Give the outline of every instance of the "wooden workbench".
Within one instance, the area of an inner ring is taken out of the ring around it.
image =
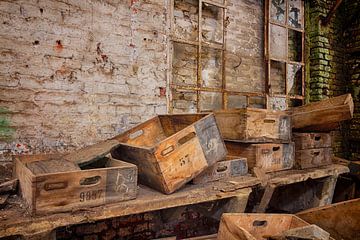
[[[22,235],[29,239],[46,239],[53,230],[59,227],[101,220],[109,218],[117,217],[182,206],[206,202],[223,199],[228,199],[232,206],[233,212],[240,212],[244,211],[252,187],[260,185],[260,179],[248,176],[249,177],[239,177],[208,183],[196,185],[189,184],[184,188],[170,195],[166,195],[144,186],[139,187],[138,197],[133,200],[81,210],[75,212],[61,213],[43,216],[30,216],[23,207],[18,206],[25,203],[18,199],[13,200],[13,204],[5,210],[0,211],[0,237],[18,235]],[[299,170],[290,170],[267,174],[263,199],[260,204],[265,210],[271,198],[274,189],[277,187],[305,181],[309,179],[328,179],[327,183],[320,200],[319,206],[327,204],[331,202],[333,191],[336,181],[338,175],[348,172],[349,170],[346,166],[335,164],[330,165],[313,169]]]

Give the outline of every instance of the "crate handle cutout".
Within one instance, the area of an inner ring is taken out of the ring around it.
[[[216,170],[219,174],[219,172],[223,172],[227,170],[229,168],[226,166],[221,166],[216,169]]]
[[[63,189],[67,188],[68,184],[67,182],[55,182],[51,183],[47,183],[44,185],[44,189],[47,191],[56,190]]]
[[[313,152],[313,154],[314,156],[318,156],[320,153],[320,151],[316,151],[318,152]]]
[[[92,177],[82,178],[80,181],[80,185],[85,186],[93,186],[98,184],[99,182],[100,184],[101,177],[99,176],[94,176]]]
[[[195,132],[191,132],[189,133],[183,137],[178,140],[178,143],[180,146],[184,144],[189,141],[195,137],[196,137],[196,133]]]
[[[132,140],[144,134],[144,130],[141,129],[139,130],[129,134],[129,138]]]
[[[274,152],[279,150],[281,148],[278,146],[274,147],[273,146],[273,150]]]
[[[266,123],[274,123],[277,121],[273,119],[264,119],[263,122]]]
[[[321,138],[321,136],[315,136],[315,141],[319,141]]]
[[[253,226],[258,227],[266,227],[267,225],[267,221],[265,220],[256,220],[253,222]]]
[[[169,154],[174,151],[174,146],[172,145],[168,147],[161,151],[161,155],[164,156],[168,155]]]

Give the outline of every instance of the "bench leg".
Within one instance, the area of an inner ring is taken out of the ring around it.
[[[265,188],[265,190],[258,207],[256,208],[256,212],[259,213],[263,213],[265,212],[272,197],[275,190],[276,186],[272,185],[267,185]]]
[[[333,197],[336,184],[338,176],[328,176],[324,181],[322,189],[320,195],[319,199],[318,206],[319,207],[331,204],[332,202]]]

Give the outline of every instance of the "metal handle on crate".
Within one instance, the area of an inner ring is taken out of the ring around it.
[[[80,179],[79,184],[83,186],[93,186],[99,184],[101,179],[101,176],[94,176],[92,177],[87,177]]]
[[[59,182],[45,183],[44,188],[46,191],[56,190],[63,189],[67,188],[68,184],[68,182],[66,181],[62,182]]]
[[[141,130],[138,130],[134,132],[129,134],[129,137],[131,140],[136,138],[144,134],[144,130],[143,129],[139,129]]]
[[[267,226],[267,221],[265,220],[254,220],[253,225],[255,227],[263,227]]]
[[[319,141],[321,138],[321,136],[315,136],[314,140],[315,138],[315,141]]]

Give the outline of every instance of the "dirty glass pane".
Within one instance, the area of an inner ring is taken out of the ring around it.
[[[285,94],[285,86],[286,76],[285,67],[285,63],[276,61],[271,61],[270,66],[270,93],[273,94]]]
[[[173,15],[174,17],[173,22],[174,26],[173,33],[174,37],[187,40],[196,41],[198,38],[198,0],[174,0],[174,8]]]
[[[286,38],[287,34],[287,29],[276,25],[270,24],[270,49],[269,54],[270,52],[270,57],[277,59],[283,60],[287,60]]]
[[[172,67],[172,84],[179,85],[189,85],[196,86],[197,82],[197,47],[191,45],[173,42]]]
[[[223,43],[223,9],[206,3],[203,3],[202,8],[202,35],[203,41],[207,42],[218,43]]]
[[[292,61],[298,62],[302,62],[302,33],[298,31],[296,31],[289,29],[288,36],[288,52],[289,60]]]
[[[173,109],[173,113],[196,113],[197,111],[197,96],[196,91],[182,90],[172,89],[172,102],[171,102]]]
[[[302,106],[303,104],[303,100],[299,99],[290,99],[288,102],[288,107],[295,107]]]
[[[303,23],[304,15],[304,1],[302,0],[288,0],[288,24],[293,27],[302,29],[304,25]]]
[[[288,92],[287,94],[293,95],[297,95],[301,96],[302,94],[302,66],[297,64],[288,64],[287,71],[287,88]]]
[[[222,109],[222,93],[218,92],[200,92],[200,111],[204,112],[205,111],[217,110]]]
[[[283,23],[281,24],[285,24],[285,19],[286,5],[285,0],[270,0],[270,19],[276,22]]]
[[[203,47],[202,50],[201,62],[202,66],[202,86],[205,87],[217,88],[221,88],[222,84],[222,51],[217,49],[214,49]]]
[[[265,97],[249,97],[249,106],[247,107],[252,108],[258,108],[262,109],[265,108],[266,104],[266,100]]]
[[[269,97],[269,108],[273,110],[287,110],[287,103],[286,98],[278,97]]]
[[[227,108],[230,109],[242,108],[246,108],[247,106],[247,101],[246,96],[236,95],[228,95],[228,104]]]

